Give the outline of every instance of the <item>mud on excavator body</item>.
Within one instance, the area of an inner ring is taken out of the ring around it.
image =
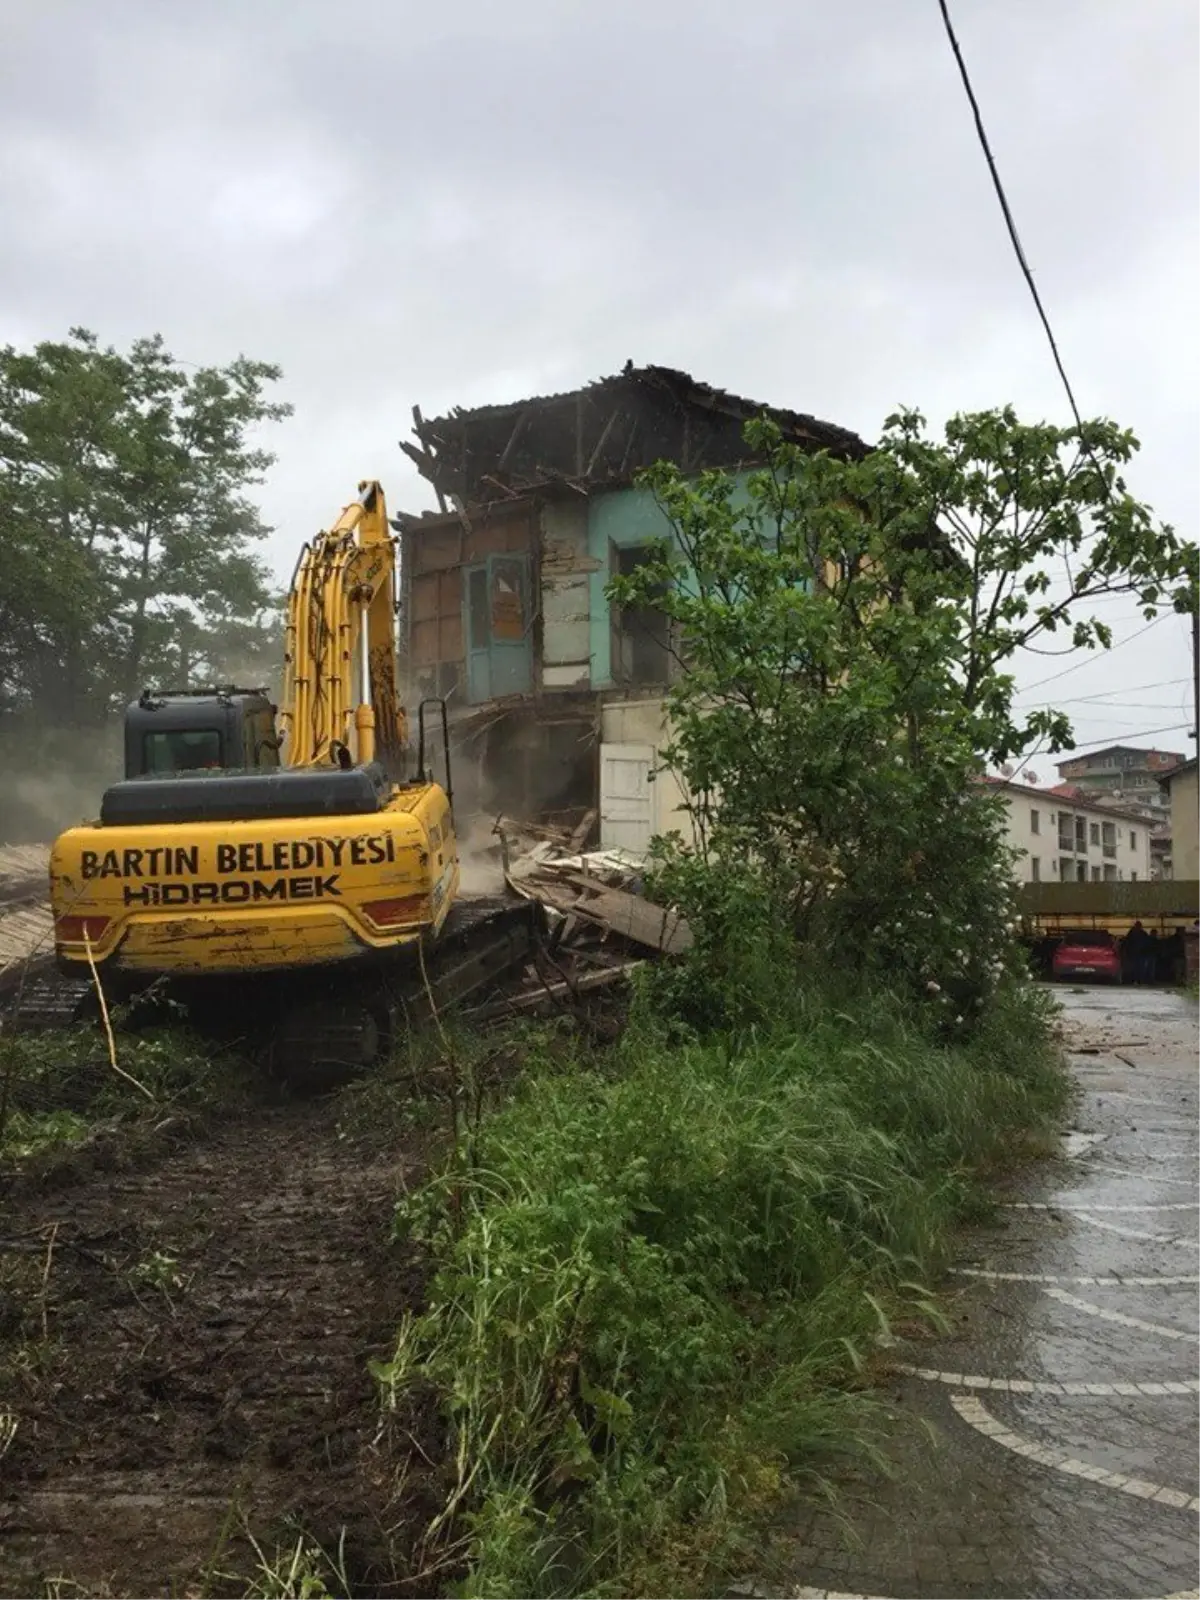
[[[445,793],[432,783],[399,788],[390,794],[380,769],[293,770],[249,778],[227,776],[136,779],[108,790],[99,825],[72,828],[57,840],[50,859],[59,962],[77,966],[88,961],[128,973],[209,975],[310,967],[384,951],[439,932],[459,887],[456,842]]]

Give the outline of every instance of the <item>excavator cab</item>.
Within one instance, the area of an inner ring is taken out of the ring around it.
[[[230,687],[156,694],[147,689],[127,707],[124,727],[126,779],[212,771],[262,772],[278,770],[280,743],[275,724],[275,710],[265,690]]]

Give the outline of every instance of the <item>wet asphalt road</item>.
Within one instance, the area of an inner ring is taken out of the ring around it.
[[[768,1592],[798,1595],[1163,1597],[1198,1593],[1198,1416],[1197,1006],[1179,993],[1123,988],[1060,991],[1080,1096],[1059,1159],[1039,1164],[1007,1189],[999,1224],[973,1230],[960,1241],[948,1307],[955,1332],[896,1348],[900,1413],[930,1426],[900,1426],[891,1450],[896,1476],[851,1484],[837,1516],[816,1509],[792,1525]]]

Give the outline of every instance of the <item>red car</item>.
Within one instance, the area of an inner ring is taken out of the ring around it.
[[[1112,935],[1104,931],[1080,931],[1066,934],[1055,949],[1052,957],[1051,972],[1054,979],[1075,979],[1086,978],[1120,984],[1122,975],[1120,950]]]

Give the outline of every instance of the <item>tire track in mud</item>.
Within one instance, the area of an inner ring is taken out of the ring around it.
[[[396,1577],[386,1553],[404,1545],[403,1524],[420,1527],[430,1504],[427,1478],[409,1475],[401,1505],[366,1361],[391,1349],[400,1311],[421,1302],[420,1265],[388,1241],[394,1198],[419,1177],[422,1153],[415,1142],[345,1132],[337,1099],[253,1108],[127,1170],[86,1174],[63,1186],[0,1197],[0,1406],[16,1418],[17,1430],[0,1468],[0,1594],[40,1593],[58,1575],[90,1594],[242,1592],[237,1579],[216,1573],[247,1569],[246,1528],[267,1548],[286,1541],[289,1517],[333,1551],[344,1527],[347,1560],[364,1582],[384,1587]]]

